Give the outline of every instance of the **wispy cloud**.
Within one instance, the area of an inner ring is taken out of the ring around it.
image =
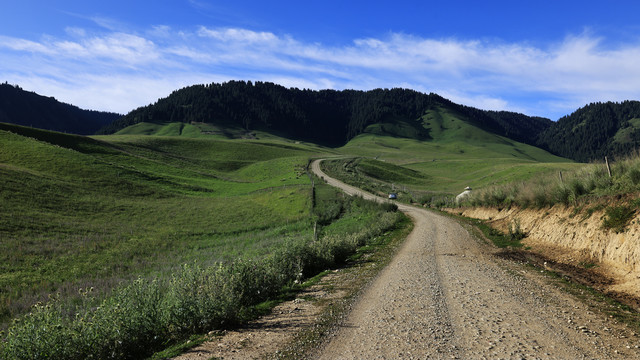
[[[208,28],[176,29],[163,25],[154,26],[141,33],[112,30],[111,22],[104,20],[98,33],[79,28],[66,29],[67,38],[24,39],[0,36],[0,56],[4,59],[0,77],[28,88],[84,107],[125,112],[154,101],[177,88],[196,83],[241,79],[272,81],[288,86],[311,88],[345,88],[408,87],[427,92],[436,92],[455,101],[487,109],[503,109],[556,118],[592,101],[640,99],[640,66],[636,66],[640,53],[640,44],[634,43],[609,47],[604,39],[586,33],[568,37],[543,47],[522,43],[509,43],[485,40],[432,39],[393,32],[384,37],[356,39],[340,46],[303,42],[290,35],[239,28]]]

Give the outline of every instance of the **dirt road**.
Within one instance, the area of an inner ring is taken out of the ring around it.
[[[543,276],[521,266],[493,256],[494,248],[479,241],[453,220],[419,208],[399,204],[399,208],[415,221],[414,229],[394,259],[362,294],[347,319],[313,357],[320,359],[561,359],[629,359],[640,358],[640,340],[630,329],[601,313],[591,311],[587,305],[549,283]],[[371,199],[376,197],[330,178],[320,170],[319,163],[313,162],[312,170],[332,185],[339,187],[349,194],[358,194]]]

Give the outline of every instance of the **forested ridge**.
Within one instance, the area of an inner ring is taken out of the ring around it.
[[[440,106],[455,112],[478,127],[526,143],[533,144],[538,134],[551,125],[551,120],[507,112],[484,111],[456,104],[436,94],[426,94],[406,89],[376,89],[368,91],[350,90],[313,90],[290,88],[267,82],[230,81],[222,84],[195,85],[178,90],[153,104],[135,110],[101,130],[103,134],[113,133],[128,126],[141,122],[206,122],[241,127],[247,130],[264,130],[276,132],[288,137],[334,146],[342,145],[362,132],[370,124],[401,121],[416,127],[422,127],[420,118],[427,110]]]
[[[341,90],[314,90],[290,88],[268,82],[230,81],[229,82],[190,86],[178,90],[152,104],[134,110],[124,116],[112,113],[86,110],[7,84],[0,84],[0,121],[51,130],[79,134],[111,134],[128,126],[142,122],[162,123],[166,122],[207,123],[244,129],[248,131],[262,130],[286,137],[331,146],[343,145],[373,124],[402,122],[415,128],[419,140],[429,140],[429,135],[421,121],[421,116],[430,110],[454,112],[461,119],[484,130],[521,142],[540,147],[557,155],[580,161],[588,161],[605,157],[620,157],[635,152],[640,145],[640,101],[592,103],[557,121],[505,111],[487,111],[454,103],[434,93],[427,94],[408,89]]]
[[[4,122],[50,130],[85,135],[93,134],[101,128],[122,116],[121,114],[80,109],[78,107],[60,102],[54,98],[39,95],[33,92],[26,91],[17,86],[5,83],[0,85],[0,122]]]
[[[541,133],[538,139],[537,145],[555,154],[583,162],[603,158],[604,156],[615,157],[625,156],[636,151],[640,145],[640,101],[625,101],[620,103],[613,102],[597,103],[592,103],[577,110],[573,113],[560,119],[550,127]]]

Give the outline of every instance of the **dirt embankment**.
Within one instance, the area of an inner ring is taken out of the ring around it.
[[[561,205],[542,210],[513,208],[509,209],[481,208],[454,209],[450,212],[473,218],[488,220],[492,226],[504,232],[508,231],[509,226],[519,222],[521,228],[527,235],[522,244],[532,252],[565,266],[573,267],[574,275],[583,275],[588,272],[602,278],[590,285],[610,293],[622,293],[640,299],[640,214],[630,221],[624,232],[618,233],[603,228],[604,210],[592,211],[576,211],[572,208]]]

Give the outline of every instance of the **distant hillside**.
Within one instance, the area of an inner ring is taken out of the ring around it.
[[[244,129],[248,131],[257,130],[273,132],[285,137],[334,146],[342,145],[363,132],[370,124],[395,123],[414,130],[395,135],[424,140],[429,139],[429,131],[423,127],[421,117],[431,109],[444,107],[458,114],[477,127],[524,143],[533,144],[540,133],[553,124],[550,120],[508,112],[484,111],[456,104],[435,94],[427,94],[405,89],[377,89],[369,91],[346,90],[342,91],[328,90],[318,91],[285,87],[271,83],[257,82],[232,81],[223,84],[197,85],[180,89],[151,105],[139,108],[101,130],[101,134],[111,134],[129,126],[143,122],[152,123],[182,122],[187,123],[206,123]]]
[[[640,145],[640,101],[625,101],[621,103],[608,102],[604,103],[592,103],[559,120],[540,134],[537,145],[559,155],[583,162],[596,159],[601,159],[605,156],[614,157],[629,154],[637,150]]]
[[[35,93],[26,91],[17,86],[6,84],[0,84],[0,122],[10,123],[44,129],[84,135],[92,134],[123,115],[113,113],[84,110],[72,105],[59,102],[55,98],[42,96]]]

